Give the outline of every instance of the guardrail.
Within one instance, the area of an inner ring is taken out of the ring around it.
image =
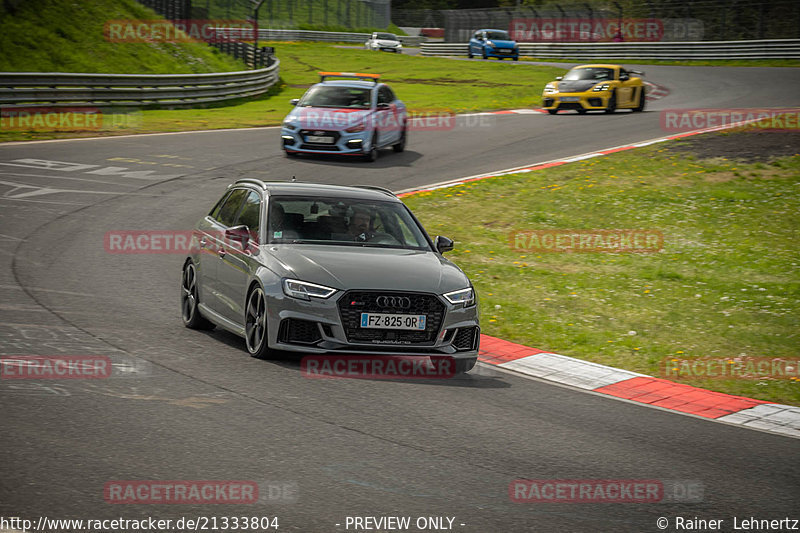
[[[780,40],[718,41],[672,42],[637,42],[633,43],[619,42],[587,43],[519,43],[520,55],[541,58],[587,59],[627,59],[702,60],[725,59],[800,59],[800,39]],[[426,56],[467,55],[467,43],[422,43],[421,54]]]
[[[279,60],[265,69],[222,73],[161,75],[125,74],[41,73],[0,73],[0,104],[5,108],[24,107],[93,106],[103,105],[144,107],[155,106],[183,107],[259,95],[264,93],[279,80]]]
[[[349,42],[363,44],[366,40],[370,38],[371,34],[367,33],[331,32],[320,31],[302,30],[263,29],[259,29],[259,39],[267,41],[317,41],[340,42]],[[417,36],[398,36],[401,42],[405,46],[417,47],[427,39],[425,37]]]

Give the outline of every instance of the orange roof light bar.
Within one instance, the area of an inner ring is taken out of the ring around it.
[[[372,82],[377,83],[380,78],[379,74],[360,73],[338,72],[319,72],[320,78],[321,76],[320,82],[325,81],[326,78],[335,77],[353,78],[374,81]]]

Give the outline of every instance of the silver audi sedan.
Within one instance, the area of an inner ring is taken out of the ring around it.
[[[368,186],[351,187],[289,182],[265,182],[255,179],[242,179],[233,184],[193,231],[193,245],[182,267],[181,304],[184,326],[195,329],[221,327],[244,337],[248,353],[257,358],[268,358],[278,350],[317,354],[428,356],[435,362],[453,361],[456,374],[467,372],[476,364],[479,342],[479,318],[476,294],[468,277],[442,254],[453,249],[453,241],[439,235],[432,240],[408,208],[389,190]]]

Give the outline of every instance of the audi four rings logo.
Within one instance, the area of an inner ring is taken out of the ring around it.
[[[314,131],[313,134],[317,136],[323,135],[326,132],[324,131]]]
[[[376,303],[379,307],[390,308],[401,308],[405,309],[411,307],[411,302],[410,298],[406,297],[396,296],[380,296],[376,299]]]

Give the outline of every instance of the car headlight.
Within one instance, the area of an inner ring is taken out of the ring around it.
[[[475,304],[475,294],[473,288],[469,286],[469,288],[458,290],[444,294],[444,296],[451,304],[456,305],[461,304],[465,307],[469,307]]]
[[[592,89],[594,93],[595,92],[607,91],[610,87],[610,84],[605,83],[603,84],[597,85]]]
[[[325,299],[337,292],[337,289],[308,282],[292,279],[283,279],[283,288],[284,294],[291,297],[310,301],[311,297]]]
[[[494,44],[492,41],[487,41],[486,44],[490,47],[494,48],[495,45]]]
[[[365,130],[365,125],[362,121],[362,123],[358,124],[346,129],[345,132],[350,133],[354,133],[361,132]]]
[[[554,83],[549,83],[545,86],[544,91],[545,94],[551,94],[556,93],[559,91]]]

